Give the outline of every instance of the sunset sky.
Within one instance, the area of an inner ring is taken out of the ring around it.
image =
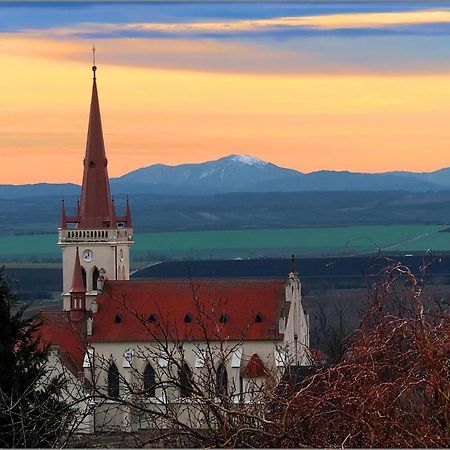
[[[450,166],[450,6],[448,2],[411,2],[223,3],[23,3],[0,3],[0,65],[2,72],[0,87],[0,183],[81,182],[92,78],[92,44],[96,47],[98,85],[110,176],[119,176],[131,170],[156,163],[173,164],[210,160],[233,153],[250,154],[273,163],[307,172],[324,169],[372,172],[395,170],[429,171]]]

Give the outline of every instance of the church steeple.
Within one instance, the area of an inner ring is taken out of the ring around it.
[[[79,228],[105,228],[114,226],[115,220],[111,198],[105,150],[103,136],[101,118],[96,81],[96,65],[92,66],[93,74],[93,82],[87,139],[81,195],[79,218]]]
[[[130,267],[129,251],[133,241],[133,230],[131,224],[131,213],[128,200],[125,213],[116,215],[114,202],[111,196],[98,96],[96,74],[97,69],[94,59],[92,94],[90,109],[81,196],[74,215],[68,215],[62,202],[58,245],[63,249],[63,307],[65,311],[71,311],[71,316],[75,321],[84,316],[86,311],[90,310],[99,290],[100,274],[102,279],[115,280],[119,279],[124,280],[129,279]]]

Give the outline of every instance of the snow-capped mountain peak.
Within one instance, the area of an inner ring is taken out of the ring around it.
[[[266,186],[273,180],[296,174],[294,170],[283,168],[250,155],[231,154],[220,159],[198,163],[184,164],[176,166],[154,165],[139,169],[121,177],[119,183],[132,183],[170,186],[169,190],[183,186],[190,192],[233,192],[246,190],[251,191],[253,185],[260,183]]]
[[[268,163],[260,159],[250,155],[246,154],[242,155],[236,154],[233,155],[229,158],[233,161],[248,165],[255,166],[259,166],[259,167],[267,165]]]

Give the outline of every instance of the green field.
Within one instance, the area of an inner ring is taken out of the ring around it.
[[[428,249],[435,251],[450,251],[450,233],[441,231],[446,229],[446,225],[374,225],[372,226],[316,227],[216,231],[149,232],[135,234],[135,243],[132,248],[132,259],[150,261],[154,260],[175,259],[244,258],[266,256],[288,256],[293,253],[306,256],[339,255],[353,255],[376,252],[378,248],[388,252],[424,252]],[[57,234],[25,235],[0,236],[0,261],[36,261],[51,262],[60,260],[60,252],[57,246]]]

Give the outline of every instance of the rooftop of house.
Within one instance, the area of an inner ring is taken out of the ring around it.
[[[40,330],[40,337],[44,345],[57,345],[59,348],[59,356],[63,364],[76,376],[83,370],[82,367],[83,360],[86,349],[86,342],[82,335],[84,335],[81,322],[74,322],[70,321],[69,312],[41,311],[36,317],[37,321],[42,323]]]
[[[97,297],[98,311],[93,317],[93,331],[90,341],[149,341],[167,336],[171,340],[219,340],[223,339],[242,340],[277,340],[283,338],[278,332],[279,317],[283,307],[286,312],[284,285],[284,280],[253,280],[199,280],[185,281],[175,280],[153,281],[107,281],[101,294]]]

